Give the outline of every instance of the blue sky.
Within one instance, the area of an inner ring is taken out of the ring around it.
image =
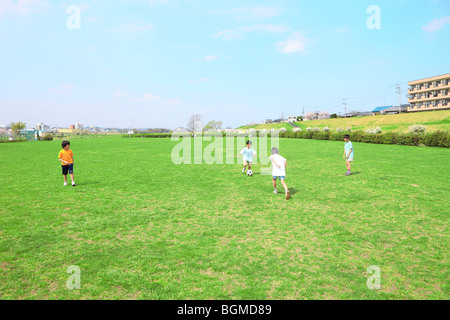
[[[319,110],[343,114],[342,98],[348,98],[348,110],[372,110],[375,106],[399,104],[394,85],[401,82],[403,92],[402,99],[406,102],[407,82],[450,72],[450,0],[378,0],[310,1],[288,0],[281,1],[189,0],[73,0],[69,2],[44,0],[0,0],[0,124],[23,120],[30,128],[40,121],[52,126],[68,126],[76,122],[104,127],[173,128],[185,125],[190,115],[201,114],[205,122],[210,120],[223,121],[225,127],[235,127],[251,122],[291,115],[301,115],[305,105],[305,112]],[[81,11],[80,29],[68,29],[67,20],[72,16],[66,12],[70,5],[76,5]],[[373,15],[366,11],[371,4],[380,8],[380,29],[369,29],[366,21]]]

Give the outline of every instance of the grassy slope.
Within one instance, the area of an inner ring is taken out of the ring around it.
[[[34,142],[0,145],[0,299],[342,299],[449,299],[448,262],[449,153],[448,149],[356,144],[355,176],[344,177],[345,165],[341,160],[343,144],[339,142],[304,140],[281,140],[282,155],[289,159],[288,184],[293,194],[291,202],[272,192],[271,177],[259,175],[261,165],[255,165],[253,178],[240,174],[241,165],[173,165],[169,154],[176,143],[167,139],[124,139],[115,137],[73,141],[77,187],[63,187],[57,156],[60,142]],[[67,269],[71,264],[81,267],[82,290],[70,291],[66,289]],[[382,290],[367,290],[367,269],[371,264],[381,267]]]
[[[425,125],[428,131],[446,130],[450,132],[450,110],[443,111],[415,113],[411,113],[399,115],[375,116],[362,117],[358,118],[318,120],[295,123],[304,130],[308,127],[318,127],[322,128],[326,126],[330,127],[331,130],[335,130],[340,127],[345,129],[350,128],[355,131],[358,130],[365,131],[366,129],[379,127],[385,132],[407,132],[409,127],[415,124]],[[259,129],[265,129],[278,128],[277,125],[260,125],[251,127],[245,126],[240,129],[248,129],[252,128]],[[293,127],[289,125],[285,127],[290,131],[292,131]]]

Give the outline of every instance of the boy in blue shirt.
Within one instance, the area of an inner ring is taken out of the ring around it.
[[[246,168],[248,165],[248,169],[250,172],[253,160],[253,156],[256,156],[257,154],[253,148],[252,147],[252,143],[251,141],[247,141],[247,147],[242,150],[237,156],[238,158],[241,154],[243,155],[244,167],[242,171],[242,173],[245,173],[246,172]]]
[[[352,143],[350,140],[350,136],[349,135],[345,135],[344,138],[345,144],[344,155],[343,157],[345,161],[346,159],[347,171],[344,175],[346,176],[350,176],[351,174],[351,164],[354,160],[354,151]]]

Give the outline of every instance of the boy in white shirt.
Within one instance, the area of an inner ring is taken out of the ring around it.
[[[247,147],[242,150],[237,156],[238,158],[241,154],[243,155],[244,167],[242,171],[242,173],[245,173],[246,172],[246,168],[248,165],[248,169],[251,170],[253,160],[253,156],[255,156],[257,155],[256,151],[252,148],[252,143],[251,141],[247,141]]]
[[[277,185],[277,179],[279,178],[281,182],[281,183],[285,189],[286,199],[287,201],[290,197],[290,193],[287,186],[285,182],[286,176],[286,172],[287,160],[283,157],[279,155],[279,150],[276,148],[272,148],[272,155],[269,159],[271,160],[273,168],[272,177],[273,175],[273,185],[275,189],[273,193],[278,194]]]

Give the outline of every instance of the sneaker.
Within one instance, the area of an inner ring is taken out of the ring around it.
[[[68,185],[67,182],[64,182],[64,186],[67,186]]]
[[[72,186],[76,186],[75,182],[72,182]]]
[[[278,191],[276,190],[272,193],[277,194],[278,194]]]
[[[351,174],[351,172],[347,172],[343,175],[348,176],[352,175]]]
[[[245,173],[245,168],[243,168],[242,173]]]
[[[288,189],[286,192],[286,200],[290,199],[290,192]]]

